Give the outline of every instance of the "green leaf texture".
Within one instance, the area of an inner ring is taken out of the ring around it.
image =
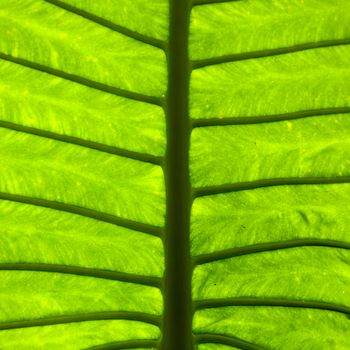
[[[150,9],[146,1],[130,2],[105,2],[103,7],[97,7],[95,2],[71,2],[77,8],[81,5],[92,14],[116,23],[112,28],[46,1],[30,0],[5,0],[0,3],[0,52],[1,127],[0,238],[1,242],[0,261],[1,276],[0,349],[85,349],[106,344],[139,348],[154,348],[160,336],[159,324],[163,309],[162,293],[159,287],[164,268],[164,255],[160,232],[164,224],[165,196],[163,173],[159,163],[165,152],[165,118],[163,109],[159,105],[167,89],[166,61],[163,50],[117,30],[122,25],[131,32],[137,30],[144,36],[156,34],[158,38],[166,38],[167,18],[167,2],[155,1]],[[159,16],[152,20],[155,9],[159,9]]]
[[[350,68],[350,2],[346,0],[52,0],[0,0],[0,350],[106,349],[165,350],[350,350]],[[169,217],[173,205],[168,194],[185,187],[169,180],[169,166],[178,156],[171,150],[169,135],[181,138],[186,152],[178,172],[188,177],[189,197],[179,193],[188,214],[187,243],[188,261],[171,267],[171,252],[178,254],[169,236],[174,223]],[[180,306],[177,330],[167,329],[169,306],[173,303],[166,282],[175,271],[181,278],[185,265],[192,281],[172,285],[182,299],[192,299],[187,311],[192,329],[183,332],[185,316]],[[171,102],[175,95],[173,81],[184,81],[185,94],[178,103],[183,105],[188,124],[178,136],[171,123]],[[183,34],[187,46],[178,57],[173,57],[177,34]],[[184,5],[183,22],[172,30],[172,20],[179,4]],[[168,332],[191,334],[179,340],[186,348],[167,341]],[[183,62],[188,77],[175,77],[171,65]]]
[[[189,53],[195,67],[190,82],[190,113],[194,126],[191,137],[190,161],[191,181],[197,195],[192,207],[191,226],[191,251],[196,261],[192,282],[192,294],[196,309],[193,321],[193,329],[200,342],[199,350],[262,349],[350,349],[349,336],[350,286],[349,189],[350,161],[349,146],[350,138],[349,79],[350,75],[349,25],[350,3],[346,1],[318,1],[244,0],[196,6],[192,9]]]

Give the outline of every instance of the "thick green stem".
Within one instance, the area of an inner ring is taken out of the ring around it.
[[[165,306],[163,324],[162,350],[193,350],[192,323],[191,276],[191,262],[189,244],[190,209],[191,203],[191,190],[189,178],[189,145],[191,128],[188,113],[188,106],[190,65],[188,55],[188,39],[190,8],[190,0],[170,0],[170,28],[168,54],[168,69],[169,77],[167,103],[167,148],[165,170],[167,193],[167,213],[165,242],[165,255],[166,265],[164,283],[164,302]]]

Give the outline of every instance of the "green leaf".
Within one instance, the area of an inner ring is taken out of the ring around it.
[[[265,349],[291,348],[298,349],[348,349],[350,345],[349,339],[347,335],[349,328],[349,319],[343,314],[321,310],[307,309],[301,309],[277,307],[250,307],[242,306],[238,308],[225,307],[218,310],[212,309],[204,310],[199,312],[194,321],[194,328],[198,333],[209,332],[217,333],[218,332],[228,334],[242,338],[258,344]],[[207,347],[200,348],[200,350],[231,350],[231,347],[222,347],[217,346]],[[272,320],[278,320],[278,327],[271,321]],[[310,324],[317,325],[317,327],[310,327]]]
[[[1,59],[0,64],[2,81],[0,86],[2,98],[0,104],[3,115],[1,125],[6,126],[12,123],[41,130],[43,136],[47,135],[44,131],[66,135],[67,139],[73,142],[82,144],[84,139],[86,145],[93,146],[92,141],[99,144],[94,147],[111,152],[120,152],[124,150],[143,153],[155,156],[163,156],[165,149],[165,133],[164,114],[160,107],[124,98],[111,94],[103,94],[99,90],[90,88],[81,84],[73,84],[65,79],[46,74],[34,69],[6,61]],[[144,128],[138,127],[140,123]],[[16,79],[11,78],[16,75]]]
[[[95,344],[119,342],[125,342],[133,339],[154,338],[159,337],[159,331],[157,327],[143,323],[132,321],[109,320],[107,321],[99,321],[77,322],[69,324],[60,324],[51,326],[23,328],[4,331],[0,334],[0,340],[2,345],[2,349],[32,349],[50,349],[54,350],[63,348],[68,349],[82,349],[90,347],[92,350]],[[136,348],[139,350],[145,350],[147,349]]]
[[[328,177],[345,176],[350,175],[350,157],[347,151],[350,145],[348,133],[350,126],[350,118],[345,114],[325,116],[261,124],[207,127],[195,129],[192,134],[191,163],[192,182],[195,187],[199,187],[277,178]],[[232,164],[241,164],[243,159],[248,166],[242,165],[233,171]]]
[[[1,0],[0,11],[0,350],[82,349],[189,350],[350,350],[350,238],[348,230],[350,222],[350,45],[350,2],[346,0],[103,0]]]
[[[218,57],[226,55],[231,55],[275,49],[285,48],[285,52],[292,51],[294,45],[317,46],[316,42],[321,42],[348,39],[350,34],[350,29],[347,24],[350,19],[350,3],[346,0],[303,0],[243,0],[239,1],[228,1],[222,4],[213,2],[210,6],[197,6],[193,8],[191,18],[190,55],[193,60],[199,60]]]
[[[341,107],[349,105],[350,99],[347,92],[350,88],[348,62],[350,51],[349,46],[343,45],[296,52],[264,57],[254,60],[245,60],[204,67],[194,71],[192,75],[191,86],[191,101],[190,111],[193,118],[199,118],[251,117],[271,115],[280,114],[311,110],[315,110],[314,115],[319,114],[318,109]],[[302,95],[299,91],[305,91]]]
[[[165,55],[163,51],[150,45],[142,45],[137,41],[103,26],[97,25],[89,20],[60,8],[44,1],[23,0],[23,1],[3,0],[0,7],[1,19],[0,49],[2,53],[13,56],[88,79],[114,87],[153,96],[164,96],[166,88],[166,76]],[[104,8],[105,12],[113,11],[113,6]]]
[[[192,253],[197,255],[238,248],[237,253],[244,247],[264,244],[285,245],[289,242],[293,244],[310,244],[322,241],[330,245],[349,244],[350,240],[348,233],[350,207],[349,204],[350,184],[323,184],[319,185],[296,185],[272,186],[243,191],[235,191],[230,193],[197,198],[192,209]],[[211,240],[214,236],[217,240]]]
[[[124,30],[128,29],[144,35],[158,39],[166,40],[168,37],[168,17],[169,5],[167,1],[161,0],[155,0],[151,2],[144,0],[135,0],[131,2],[128,0],[118,0],[118,2],[111,0],[104,0],[103,6],[97,2],[92,0],[65,0],[62,4],[74,6],[76,10],[82,10],[86,12],[100,17],[111,22],[116,25],[123,26]]]

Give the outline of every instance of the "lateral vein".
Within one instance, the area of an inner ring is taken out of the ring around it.
[[[326,108],[293,112],[273,115],[238,117],[214,118],[192,119],[192,128],[218,126],[242,125],[249,124],[254,124],[283,121],[297,119],[327,115],[336,114],[343,114],[350,113],[350,107],[333,107],[331,108]]]
[[[350,314],[350,308],[346,306],[322,302],[302,300],[294,300],[271,298],[221,298],[219,299],[212,299],[200,300],[194,301],[194,306],[195,310],[200,310],[204,309],[225,307],[234,306],[259,306],[282,307],[307,308],[325,310],[343,313],[346,314]]]
[[[119,281],[129,283],[139,284],[149,286],[160,288],[161,284],[161,279],[157,277],[145,276],[122,272],[116,271],[106,270],[95,268],[90,268],[77,266],[73,266],[58,264],[29,263],[28,263],[0,263],[0,270],[13,271],[25,271],[48,272],[67,274],[98,278]]]
[[[139,312],[113,311],[107,312],[101,312],[80,314],[74,315],[70,315],[51,317],[38,319],[4,322],[0,323],[0,330],[4,330],[24,328],[33,327],[53,325],[71,323],[92,321],[107,320],[130,320],[142,322],[151,324],[159,327],[160,321],[160,316]]]
[[[38,198],[22,195],[0,192],[0,199],[29,204],[37,206],[44,207],[75,214],[86,217],[92,218],[96,220],[105,222],[120,226],[137,231],[146,233],[147,234],[158,237],[161,237],[163,233],[163,229],[160,227],[138,222],[120,217],[110,214],[70,204]]]
[[[192,6],[207,5],[211,5],[221,3],[233,2],[242,1],[240,0],[193,0],[192,2]]]
[[[293,240],[281,242],[263,243],[248,246],[231,248],[216,252],[198,255],[192,258],[195,265],[200,265],[212,262],[231,258],[239,256],[282,249],[286,249],[290,248],[311,246],[320,247],[324,247],[344,249],[350,249],[350,243],[346,242],[342,242],[333,240],[311,239],[296,239],[298,240]]]
[[[38,63],[32,62],[22,58],[16,57],[0,52],[0,59],[8,61],[39,71],[79,84],[101,91],[105,92],[122,97],[151,104],[156,105],[163,107],[164,98],[159,97],[146,95],[134,92],[129,91],[112,86],[85,78],[74,74],[69,73],[47,66]]]
[[[73,13],[82,17],[90,21],[119,33],[143,43],[149,45],[153,46],[160,49],[165,50],[166,44],[164,41],[153,38],[135,31],[134,31],[98,16],[84,10],[71,5],[59,0],[44,0],[44,1],[67,11]]]
[[[43,137],[67,143],[76,145],[106,153],[124,157],[140,161],[149,163],[160,166],[162,163],[162,157],[155,156],[150,154],[132,151],[88,140],[68,135],[60,134],[54,132],[31,127],[26,126],[2,120],[0,120],[0,127],[25,133]]]
[[[286,54],[318,48],[327,47],[346,45],[350,44],[350,38],[343,39],[338,39],[315,42],[299,44],[294,46],[278,48],[261,50],[257,51],[240,53],[220,56],[206,59],[194,60],[192,62],[192,69],[197,69],[202,68],[208,66],[226,63],[244,60],[256,58],[260,58],[279,55]]]
[[[118,342],[105,344],[94,346],[84,349],[85,350],[117,350],[122,349],[120,350],[128,349],[149,348],[158,348],[159,342],[155,340],[149,339],[142,339],[138,340],[133,340]]]
[[[240,348],[240,349],[245,350],[263,350],[263,349],[253,344],[238,338],[229,336],[214,334],[208,333],[204,333],[206,334],[195,334],[196,344],[211,343],[227,345]]]
[[[331,184],[350,183],[350,176],[344,176],[342,177],[314,177],[292,178],[285,178],[265,179],[247,182],[233,183],[201,187],[198,187],[193,190],[193,194],[194,198],[205,196],[213,195],[232,192],[236,191],[253,190],[258,188],[274,186],[301,185]]]

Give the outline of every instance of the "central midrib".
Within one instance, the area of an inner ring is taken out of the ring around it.
[[[167,134],[167,148],[164,168],[167,197],[167,206],[164,243],[165,251],[165,268],[163,293],[164,301],[164,315],[163,320],[161,350],[193,350],[192,323],[191,276],[192,269],[189,239],[191,196],[191,188],[189,176],[189,148],[191,127],[188,112],[190,65],[188,54],[188,43],[190,8],[190,0],[170,0],[170,15],[169,44],[167,49],[168,71],[168,88],[166,104]]]

